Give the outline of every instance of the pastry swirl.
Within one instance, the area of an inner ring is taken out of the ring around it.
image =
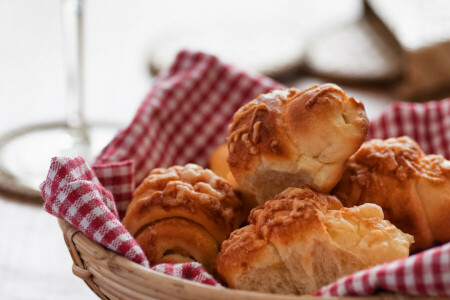
[[[244,216],[241,210],[241,202],[230,185],[211,171],[193,164],[189,164],[185,166],[176,166],[166,169],[160,168],[152,171],[135,191],[135,195],[127,210],[123,223],[128,230],[132,234],[143,249],[152,264],[171,261],[178,262],[189,260],[194,260],[203,263],[207,269],[211,270],[212,264],[222,242],[243,220]]]

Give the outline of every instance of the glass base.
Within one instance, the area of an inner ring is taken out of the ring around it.
[[[62,123],[56,123],[42,124],[21,128],[0,138],[0,188],[8,192],[31,198],[41,199],[39,186],[46,177],[49,167],[51,158],[57,156],[66,156],[71,157],[80,156],[84,158],[88,163],[92,163],[95,158],[100,152],[112,139],[117,134],[119,127],[117,124],[108,124],[104,123],[88,125],[86,129],[87,138],[82,138],[72,129]]]

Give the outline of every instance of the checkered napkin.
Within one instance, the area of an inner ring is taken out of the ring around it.
[[[148,267],[149,263],[143,251],[137,243],[120,222],[112,194],[101,185],[94,172],[80,156],[73,159],[61,157],[52,159],[46,180],[41,185],[42,196],[45,202],[44,209],[48,212],[68,222],[79,229],[87,236],[110,249],[121,254],[135,262]]]
[[[45,202],[44,207],[47,212],[65,220],[82,231],[87,236],[109,249],[116,252],[145,267],[149,267],[149,263],[141,248],[120,222],[112,194],[104,188],[91,168],[81,157],[69,158],[60,157],[52,159],[50,168],[46,180],[41,184],[42,195]],[[180,264],[164,264],[153,266],[153,270],[178,277],[220,287],[211,275],[197,262]],[[115,177],[104,168],[95,168],[101,175],[105,176],[104,182],[114,183]],[[128,168],[128,164],[118,164],[114,163],[110,166],[122,172]],[[128,181],[127,186],[132,186]]]
[[[450,297],[450,242],[445,245],[431,249],[404,259],[376,266],[372,268],[358,272],[346,277],[340,279],[334,283],[324,287],[315,294],[317,296],[329,297],[334,296],[355,296],[370,295],[375,293],[379,290],[384,290],[403,293],[413,295]]]
[[[135,184],[139,184],[150,170],[156,167],[166,167],[177,164],[183,165],[189,162],[206,165],[209,153],[219,144],[223,143],[233,114],[243,104],[260,94],[281,85],[263,76],[247,73],[221,62],[215,57],[197,52],[182,51],[177,57],[170,69],[158,78],[129,126],[119,133],[115,138],[102,152],[91,169],[80,157],[73,160],[64,158],[54,159],[47,178],[42,187],[46,210],[55,215],[68,221],[94,240],[142,265],[148,264],[140,248],[118,221],[124,214],[131,199]],[[348,281],[338,281],[335,288],[323,289],[319,293],[325,295],[333,295],[337,292],[341,295],[363,295],[375,292],[378,288],[420,295],[450,295],[448,288],[450,275],[448,245],[441,248],[432,249],[402,263],[383,265],[396,274],[397,286],[405,288],[396,288],[391,284],[383,285],[383,280],[390,283],[391,275],[383,279],[382,274],[392,274],[377,267],[369,270],[368,284],[355,285],[355,289],[343,289],[341,285],[348,286]],[[406,134],[416,139],[425,151],[443,154],[449,159],[450,127],[450,99],[422,104],[396,104],[385,111],[379,119],[372,121],[369,136],[383,138]],[[156,271],[212,285],[220,286],[198,263],[183,264],[162,264],[152,267]],[[83,172],[72,170],[80,167],[76,164],[82,165]],[[117,209],[111,205],[113,198]],[[398,277],[404,277],[404,285]],[[84,172],[90,176],[79,176]],[[121,248],[118,243],[128,245]]]
[[[450,98],[439,101],[434,101],[423,103],[407,103],[399,102],[392,105],[381,114],[379,118],[371,121],[367,139],[378,138],[385,139],[391,137],[396,137],[405,135],[409,136],[418,142],[424,151],[429,154],[442,154],[446,159],[450,159]]]
[[[228,126],[235,111],[241,106],[259,94],[281,86],[280,84],[261,75],[251,74],[219,61],[216,57],[197,52],[181,51],[168,71],[160,76],[138,110],[131,124],[125,129],[105,148],[97,159],[94,169],[106,164],[104,171],[109,170],[107,178],[97,173],[101,182],[114,194],[120,216],[122,217],[131,198],[132,190],[121,187],[122,181],[129,183],[129,175],[124,168],[109,167],[110,162],[134,162],[136,183],[140,183],[151,169],[158,167],[168,167],[174,165],[183,165],[190,162],[205,166],[208,161],[208,155],[217,145],[223,143],[228,132]],[[128,170],[132,172],[131,164]]]

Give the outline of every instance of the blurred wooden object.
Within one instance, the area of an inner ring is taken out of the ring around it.
[[[425,100],[450,90],[450,2],[443,0],[431,0],[427,1],[417,0],[365,0],[366,12],[380,23],[384,24],[394,37],[401,50],[401,67],[402,79],[397,90],[399,97],[414,100]]]
[[[309,71],[317,75],[341,82],[358,83],[396,83],[393,91],[397,98],[404,100],[421,101],[448,96],[450,92],[450,2],[441,0],[422,1],[418,0],[364,0],[364,15],[358,22],[337,28],[324,35],[318,37],[305,52],[305,63]]]
[[[178,52],[183,49],[202,51],[218,56],[222,60],[247,71],[253,71],[278,78],[294,74],[303,69],[305,43],[309,42],[309,36],[314,35],[316,31],[358,20],[363,4],[357,0],[341,0],[337,5],[334,0],[271,1],[259,1],[257,6],[250,2],[230,3],[222,9],[220,16],[216,16],[214,22],[206,22],[208,15],[196,20],[191,20],[181,26],[171,27],[169,22],[164,22],[164,29],[155,40],[154,45],[151,50],[149,59],[150,71],[155,74],[169,66]]]
[[[306,68],[312,73],[333,81],[356,84],[371,83],[385,83],[394,81],[400,78],[401,73],[400,50],[398,46],[388,30],[378,22],[374,22],[372,18],[367,15],[356,22],[348,24],[344,26],[336,28],[329,32],[324,34],[318,34],[306,50],[305,59]]]
[[[183,49],[198,50],[218,56],[222,60],[246,70],[262,73],[269,76],[276,77],[286,73],[292,73],[299,69],[303,64],[303,55],[304,43],[303,39],[299,38],[297,30],[284,30],[278,26],[261,29],[238,26],[241,24],[230,24],[227,26],[215,26],[208,28],[199,28],[191,32],[186,33],[182,32],[170,35],[160,41],[153,49],[150,59],[150,68],[152,73],[156,74],[165,69],[172,63],[174,58],[179,51]],[[270,38],[270,45],[283,45],[278,47],[266,47]]]

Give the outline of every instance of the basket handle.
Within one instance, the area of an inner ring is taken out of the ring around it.
[[[74,263],[72,266],[72,270],[73,274],[85,281],[86,281],[90,278],[92,274],[87,270],[81,267],[80,267]]]

